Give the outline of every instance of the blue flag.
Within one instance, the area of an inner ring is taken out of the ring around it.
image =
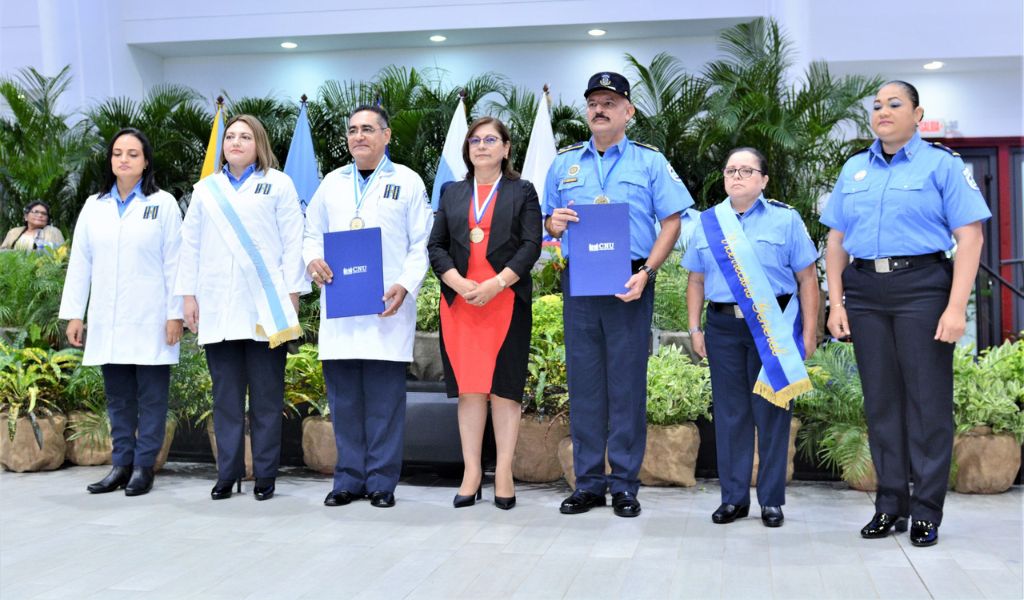
[[[305,102],[302,102],[283,171],[292,179],[298,193],[301,208],[304,214],[307,205],[319,186],[320,178],[317,160],[315,156]]]

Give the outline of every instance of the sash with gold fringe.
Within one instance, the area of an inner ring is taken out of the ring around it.
[[[196,185],[196,189],[207,192],[214,202],[206,204],[210,215],[217,225],[218,230],[244,274],[246,283],[257,308],[256,334],[268,338],[270,347],[274,348],[288,341],[298,339],[302,333],[298,318],[287,292],[279,278],[272,277],[268,264],[246,228],[242,218],[229,201],[228,194],[235,195],[235,190],[225,183],[224,178],[214,175],[203,179]]]
[[[804,352],[798,294],[794,294],[784,312],[780,308],[770,283],[752,245],[746,236],[731,206],[731,202],[727,199],[710,210],[701,213],[701,222],[713,256],[735,299],[753,336],[762,364],[753,392],[777,406],[788,409],[790,400],[813,389],[803,361]]]

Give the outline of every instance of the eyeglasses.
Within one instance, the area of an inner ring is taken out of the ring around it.
[[[468,139],[468,144],[472,147],[478,146],[482,143],[485,147],[491,147],[497,144],[502,142],[501,138],[494,136],[488,136],[482,138],[474,136]]]
[[[48,212],[37,210],[30,210],[28,214],[39,216],[48,216]]]
[[[738,176],[741,179],[748,179],[752,176],[754,172],[763,173],[763,171],[749,167],[735,168],[730,167],[723,170],[723,175],[727,178],[733,178]]]
[[[383,130],[367,125],[363,125],[365,126],[357,127],[353,126],[348,128],[347,133],[347,137],[353,137],[361,133],[362,134],[368,136],[373,135],[379,131]]]

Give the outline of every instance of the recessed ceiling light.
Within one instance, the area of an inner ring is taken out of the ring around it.
[[[932,61],[925,64],[924,63],[923,68],[927,70],[935,70],[943,68],[944,63],[940,61]]]
[[[428,39],[431,41],[437,43],[443,42],[447,40],[446,36],[442,35],[433,35]]]
[[[604,36],[607,33],[606,30],[600,29],[595,28],[588,31],[588,35],[596,37]]]
[[[280,46],[285,49],[294,49],[298,47],[298,44],[294,42],[290,42],[286,41],[281,43]]]

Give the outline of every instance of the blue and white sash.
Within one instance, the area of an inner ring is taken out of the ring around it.
[[[288,341],[298,339],[302,333],[298,318],[287,292],[279,278],[273,277],[267,264],[275,264],[264,257],[246,227],[241,216],[232,205],[228,197],[237,195],[236,191],[227,184],[226,178],[214,175],[205,178],[196,185],[197,191],[206,192],[213,201],[205,205],[220,234],[229,248],[234,259],[244,273],[244,278],[257,309],[256,335],[268,338],[270,347],[274,348]]]
[[[735,299],[753,336],[762,364],[753,392],[777,406],[788,409],[790,400],[813,389],[803,361],[804,353],[798,295],[794,294],[784,313],[780,308],[772,288],[753,247],[744,232],[728,200],[701,214],[701,223],[713,256]]]

